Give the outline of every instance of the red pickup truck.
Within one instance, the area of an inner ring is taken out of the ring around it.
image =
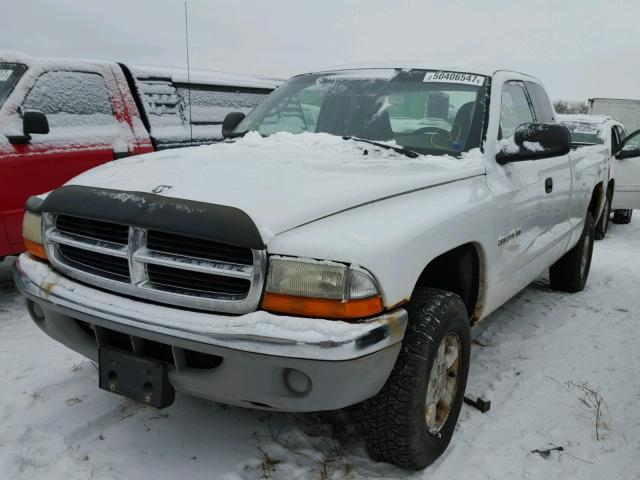
[[[0,258],[24,251],[21,232],[24,204],[28,197],[53,190],[83,171],[112,160],[162,149],[204,144],[222,139],[221,126],[225,115],[232,111],[248,112],[260,103],[264,97],[280,84],[280,80],[254,76],[194,70],[188,76],[186,70],[131,66],[113,62],[33,58],[18,53],[0,52]]]

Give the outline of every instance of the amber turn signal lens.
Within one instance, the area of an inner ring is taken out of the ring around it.
[[[293,296],[266,292],[263,299],[262,308],[268,311],[308,317],[324,318],[331,319],[353,319],[370,317],[383,311],[383,307],[382,300],[380,296],[345,301],[326,299]]]
[[[32,254],[42,259],[47,260],[48,258],[45,249],[43,245],[32,241],[25,238],[24,243],[27,251]]]

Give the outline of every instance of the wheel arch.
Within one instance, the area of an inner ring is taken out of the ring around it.
[[[604,209],[606,198],[606,192],[603,185],[603,182],[600,182],[594,187],[589,204],[588,211],[591,212],[595,223],[597,223]]]
[[[474,242],[469,242],[442,253],[431,260],[423,269],[416,283],[414,288],[423,287],[435,288],[451,292],[460,296],[467,310],[471,324],[475,323],[480,317],[483,307],[485,295],[486,283],[485,273],[486,269],[486,256],[481,244]]]

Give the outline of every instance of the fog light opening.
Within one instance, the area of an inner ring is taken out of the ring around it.
[[[116,391],[118,386],[118,377],[116,372],[112,370],[110,370],[107,374],[107,378],[108,386],[111,391]]]
[[[154,393],[154,388],[152,383],[150,382],[145,382],[143,386],[144,398],[144,399],[147,403],[150,402],[152,397]]]
[[[43,322],[45,319],[44,311],[42,309],[38,304],[30,300],[27,303],[27,308],[31,316],[35,321],[39,322]]]
[[[288,389],[296,396],[306,396],[312,391],[312,382],[309,376],[303,372],[295,369],[288,368],[284,370],[284,381]]]

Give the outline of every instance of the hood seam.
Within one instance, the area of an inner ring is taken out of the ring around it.
[[[442,182],[397,193],[364,202],[333,212],[288,228],[276,234],[270,239],[269,243],[275,238],[283,234],[296,229],[316,222],[339,214],[365,206],[386,200],[413,193],[420,191],[445,185],[481,176],[486,176],[486,169],[484,172],[477,174]]]

